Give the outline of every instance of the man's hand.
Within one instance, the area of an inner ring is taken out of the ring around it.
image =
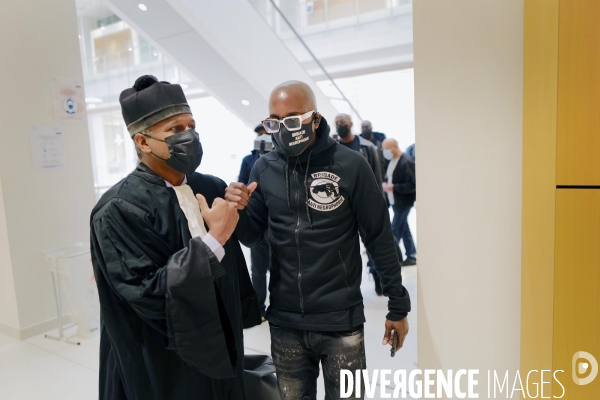
[[[394,185],[386,182],[384,182],[383,184],[382,182],[382,187],[385,192],[392,192],[393,190]]]
[[[210,209],[204,196],[198,193],[196,196],[204,220],[208,226],[210,234],[223,246],[233,233],[239,219],[239,215],[233,203],[230,203],[220,198],[216,198],[213,203]]]
[[[393,321],[386,319],[385,324],[385,332],[383,340],[381,345],[392,345],[393,341],[392,330],[395,330],[398,339],[396,351],[402,347],[406,336],[409,330],[409,327],[407,317],[403,319],[398,321]]]
[[[257,188],[258,184],[256,181],[247,186],[242,183],[238,182],[232,182],[225,190],[225,199],[229,202],[233,203],[238,210],[243,210],[247,206],[253,191]]]

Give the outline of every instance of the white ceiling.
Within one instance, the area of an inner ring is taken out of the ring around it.
[[[133,0],[110,0],[108,3],[112,11],[178,64],[187,72],[201,82],[207,91],[249,126],[253,127],[268,115],[267,101],[270,91],[278,84],[291,79],[297,79],[309,83],[316,93],[319,110],[328,118],[333,118],[337,111],[281,40],[275,36],[247,0],[198,1],[194,0],[143,0],[148,11],[141,11],[138,7],[138,2]],[[249,105],[243,105],[241,100],[247,100]]]

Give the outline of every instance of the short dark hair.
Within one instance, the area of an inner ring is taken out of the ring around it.
[[[258,125],[257,125],[254,130],[254,132],[258,134],[259,133],[262,131],[265,131],[266,133],[266,130],[262,124],[262,123]]]

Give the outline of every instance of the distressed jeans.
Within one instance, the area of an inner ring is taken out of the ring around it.
[[[325,400],[335,400],[340,399],[340,369],[350,369],[354,375],[354,370],[366,368],[366,363],[364,343],[364,329],[362,325],[350,331],[338,332],[316,331],[307,331],[282,327],[270,324],[272,356],[276,370],[279,386],[286,400],[316,400],[317,390],[317,379],[319,375],[319,361],[322,365],[325,387]],[[364,399],[360,397],[349,397],[353,399]],[[364,395],[363,389],[360,395]]]

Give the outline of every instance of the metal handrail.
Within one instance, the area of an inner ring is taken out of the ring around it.
[[[353,112],[358,118],[362,122],[363,120],[360,115],[358,111],[338,86],[331,76],[324,67],[319,60],[310,49],[300,35],[295,29],[281,10],[275,3],[274,0],[269,0],[273,7],[281,17],[312,58],[332,84],[337,90],[341,95],[344,101],[346,101]]]

